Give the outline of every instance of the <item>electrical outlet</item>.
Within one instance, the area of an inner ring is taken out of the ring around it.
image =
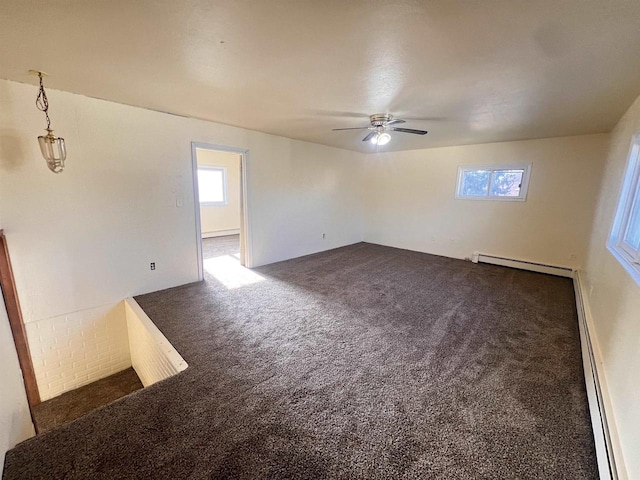
[[[150,265],[150,270],[152,270],[152,271],[156,269],[156,265],[155,262],[151,262]]]

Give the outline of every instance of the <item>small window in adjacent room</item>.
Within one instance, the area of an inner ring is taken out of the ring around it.
[[[517,165],[473,166],[459,166],[456,194],[457,199],[469,199],[515,201],[525,201],[527,193],[531,164],[519,164]]]
[[[640,285],[640,133],[633,138],[630,150],[615,218],[608,245],[609,249],[636,281]]]
[[[227,205],[226,170],[227,169],[223,167],[207,166],[198,166],[197,172],[198,178],[198,191],[200,204],[206,206],[222,206]]]

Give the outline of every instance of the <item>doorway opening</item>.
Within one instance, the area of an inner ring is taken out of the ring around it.
[[[251,266],[250,250],[247,246],[249,234],[246,206],[246,176],[247,154],[246,150],[223,146],[198,143],[192,143],[192,153],[196,215],[196,224],[199,279],[204,280],[206,275],[211,275],[226,286],[244,283],[238,278],[251,276],[251,272],[246,268]],[[230,277],[234,277],[229,285]]]

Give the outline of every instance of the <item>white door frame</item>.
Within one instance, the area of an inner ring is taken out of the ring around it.
[[[204,281],[201,221],[197,171],[198,167],[196,149],[205,149],[239,154],[241,159],[240,162],[240,187],[241,191],[240,198],[241,203],[240,242],[240,263],[249,268],[253,267],[252,256],[251,225],[249,218],[247,179],[248,175],[248,150],[243,148],[197,142],[191,142],[193,186],[196,224],[197,258],[198,266],[198,281]]]

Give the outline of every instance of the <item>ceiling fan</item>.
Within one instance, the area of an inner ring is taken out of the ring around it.
[[[333,131],[352,130],[357,130],[366,129],[371,131],[361,140],[364,142],[370,141],[376,145],[385,145],[390,141],[391,137],[388,132],[393,131],[404,133],[423,135],[427,134],[428,132],[424,130],[420,130],[404,128],[399,128],[392,125],[395,125],[405,123],[405,120],[393,118],[393,116],[389,114],[375,114],[370,116],[370,126],[349,128],[340,128],[332,129]]]

